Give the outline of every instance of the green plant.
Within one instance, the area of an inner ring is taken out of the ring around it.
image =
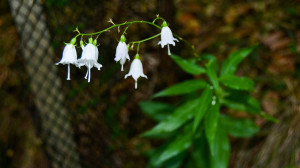
[[[173,34],[166,21],[161,17],[157,16],[152,22],[144,21],[133,21],[116,24],[111,20],[109,20],[112,26],[94,33],[81,33],[76,27],[75,31],[77,34],[65,47],[62,55],[62,59],[56,64],[64,64],[68,65],[68,71],[67,80],[70,80],[70,64],[80,67],[87,67],[87,72],[85,77],[90,83],[91,73],[91,68],[96,67],[99,71],[102,66],[98,61],[99,52],[97,39],[104,33],[116,28],[120,31],[120,27],[124,26],[123,32],[118,43],[114,61],[121,63],[121,72],[126,61],[130,59],[129,54],[129,50],[136,50],[136,54],[131,64],[129,72],[125,77],[131,76],[135,81],[135,87],[137,90],[137,81],[139,77],[148,78],[143,72],[143,66],[140,59],[139,50],[140,44],[156,38],[160,36],[162,40],[158,43],[162,47],[166,46],[168,49],[168,54],[179,67],[187,73],[194,75],[206,75],[209,81],[196,79],[188,80],[165,89],[155,94],[153,98],[181,95],[186,95],[187,98],[181,101],[177,107],[166,103],[153,101],[141,102],[140,105],[143,111],[159,122],[154,128],[141,135],[145,137],[162,138],[167,142],[157,149],[149,153],[150,158],[149,167],[163,167],[174,168],[179,167],[184,163],[185,167],[214,168],[223,168],[227,167],[230,153],[230,143],[227,135],[238,137],[248,137],[258,132],[259,128],[251,120],[234,118],[220,113],[221,105],[235,110],[244,111],[254,115],[259,115],[273,121],[277,120],[263,113],[257,100],[250,96],[250,92],[254,90],[254,83],[250,78],[233,75],[237,68],[238,64],[252,52],[256,45],[232,53],[222,64],[220,70],[216,58],[212,55],[200,56],[192,45],[178,35]],[[130,41],[126,43],[126,31],[132,24],[147,24],[162,31],[148,38],[137,41]],[[198,60],[187,60],[175,55],[171,53],[169,45],[175,46],[175,42],[179,42],[179,40],[188,45]],[[77,59],[77,38],[80,39],[79,45],[82,50],[81,58]],[[205,67],[201,67],[197,62],[201,59],[201,63],[205,63]],[[162,20],[161,26],[155,23]],[[89,37],[88,42],[84,41]]]
[[[166,142],[163,145],[149,153],[150,161],[148,167],[160,167],[177,168],[184,164],[184,167],[191,168],[227,168],[230,155],[230,142],[227,136],[240,137],[249,137],[260,131],[254,122],[248,119],[236,118],[220,113],[220,108],[223,106],[232,109],[246,112],[252,115],[259,115],[273,121],[277,121],[261,111],[259,102],[250,95],[250,92],[254,90],[254,83],[252,79],[245,77],[239,77],[234,74],[240,62],[250,54],[257,45],[248,48],[244,48],[230,54],[228,58],[223,62],[220,68],[218,63],[215,57],[211,55],[204,57],[205,66],[202,67],[192,60],[187,60],[173,54],[171,56],[174,62],[185,72],[194,75],[206,75],[209,81],[196,79],[187,80],[169,87],[155,94],[153,98],[183,95],[187,95],[188,99],[182,100],[177,107],[166,103],[155,101],[145,101],[140,103],[140,106],[144,112],[157,121],[159,123],[153,128],[141,135],[145,137],[162,139]]]

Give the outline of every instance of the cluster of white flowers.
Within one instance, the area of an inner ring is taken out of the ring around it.
[[[96,67],[99,71],[102,65],[97,62],[99,53],[97,46],[97,40],[95,39],[89,38],[89,43],[84,46],[83,41],[80,41],[80,45],[82,50],[81,58],[77,59],[77,55],[75,47],[76,39],[77,38],[73,38],[70,43],[66,44],[66,45],[63,51],[62,58],[56,65],[61,64],[65,65],[66,64],[68,65],[67,80],[70,80],[70,63],[80,68],[83,66],[87,67],[87,72],[85,77],[90,83],[91,75],[91,68]],[[128,76],[132,76],[135,81],[135,89],[137,89],[137,81],[139,77],[143,77],[147,79],[147,76],[143,72],[143,66],[138,54],[136,54],[131,64],[130,68],[129,73],[125,75],[125,80]],[[130,59],[128,52],[128,47],[126,43],[126,39],[124,35],[122,35],[116,49],[116,52],[114,60],[121,63],[121,71],[123,71],[123,66],[128,58],[129,61]],[[165,21],[162,25],[161,36],[161,41],[157,44],[160,44],[162,48],[166,45],[168,46],[168,54],[170,55],[169,43],[175,46],[175,41],[179,41],[175,38],[174,39],[172,32]]]
[[[70,43],[66,44],[66,45],[63,51],[62,59],[55,65],[62,64],[68,64],[68,71],[67,80],[70,80],[70,64],[74,64],[76,66],[80,68],[82,66],[86,66],[88,70],[87,71],[85,78],[86,79],[90,82],[91,74],[91,68],[96,67],[99,71],[102,66],[102,65],[97,62],[99,53],[98,51],[97,44],[97,40],[92,41],[94,40],[91,38],[89,38],[89,43],[84,46],[83,42],[81,41],[82,54],[80,59],[77,60],[77,55],[75,47],[76,40],[77,39],[73,38]]]

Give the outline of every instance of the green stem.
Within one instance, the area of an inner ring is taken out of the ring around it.
[[[165,21],[164,18],[160,17],[158,17],[154,19],[152,23],[154,23],[158,20],[161,19],[159,20]]]
[[[157,34],[148,38],[142,40],[130,42],[128,43],[136,44],[137,43],[141,43],[155,38],[161,35],[159,34],[161,33]]]
[[[188,47],[192,49],[193,52],[195,57],[199,58],[199,62],[201,59],[201,58],[197,51],[196,50],[194,46],[194,45],[191,44],[187,41],[178,35],[173,33],[173,35],[179,39],[180,40],[184,42]]]
[[[128,25],[125,29],[122,34],[123,36],[125,34],[130,25]]]
[[[139,44],[138,42],[137,51],[137,55],[139,52],[140,42]]]
[[[132,22],[127,22],[119,24],[116,24],[103,30],[96,32],[88,34],[84,33],[80,33],[75,36],[75,38],[81,35],[83,36],[87,36],[98,35],[102,34],[102,33],[114,28],[117,27],[125,25],[130,25],[136,23],[143,23],[151,25],[159,29],[161,29],[161,27],[151,22],[145,21],[130,21]]]
[[[161,27],[154,23],[157,19],[161,19],[164,20],[163,18],[159,17],[155,19],[154,22],[142,21],[135,21],[127,22],[119,24],[114,24],[114,25],[107,28],[103,30],[93,33],[88,34],[84,33],[79,33],[74,37],[77,38],[79,36],[87,36],[98,35],[97,37],[99,37],[99,35],[105,32],[116,27],[122,26],[125,25],[129,25],[137,23],[143,23],[151,25],[159,29],[163,29]],[[189,42],[185,40],[181,37],[175,34],[172,34],[180,40],[184,42],[189,48],[191,48],[195,56],[200,59],[200,56],[197,52],[194,46],[189,43]],[[158,34],[156,35],[146,39],[134,42],[130,42],[133,44],[136,43],[139,43],[150,40],[160,35],[161,34]],[[125,31],[127,29],[126,27]]]

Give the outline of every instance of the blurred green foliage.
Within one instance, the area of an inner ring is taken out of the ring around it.
[[[185,102],[180,106],[174,109],[172,113],[165,113],[164,109],[171,109],[172,105],[158,102],[153,102],[149,101],[140,103],[141,108],[149,115],[159,122],[156,126],[143,134],[144,137],[163,138],[167,143],[150,155],[150,161],[147,167],[170,167],[170,161],[173,168],[183,167],[198,168],[227,168],[230,155],[230,144],[228,136],[241,137],[250,137],[260,130],[253,121],[242,118],[233,118],[226,114],[220,114],[221,105],[253,114],[262,114],[259,103],[248,93],[254,90],[254,82],[249,78],[234,75],[240,62],[248,56],[254,49],[256,45],[248,48],[244,48],[234,52],[223,62],[220,69],[215,57],[208,57],[208,60],[203,60],[206,64],[199,74],[203,73],[208,76],[209,81],[208,83],[202,80],[188,80],[174,85],[154,94],[153,98],[188,94],[192,92],[196,92],[198,97]],[[187,73],[197,74],[198,63],[189,61],[174,55],[170,56],[179,67]],[[199,145],[199,139],[208,144],[209,148],[194,148]],[[196,158],[204,162],[194,162],[194,155],[200,155]],[[243,101],[245,96],[239,93],[242,91],[249,96]],[[231,101],[227,101],[228,97],[236,97],[236,99],[231,99]],[[256,108],[251,108],[252,103]],[[261,115],[266,117],[266,114]]]

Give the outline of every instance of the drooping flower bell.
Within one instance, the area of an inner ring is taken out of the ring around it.
[[[84,47],[82,53],[81,58],[77,60],[77,65],[80,69],[81,66],[86,66],[88,69],[86,74],[85,79],[88,79],[88,82],[90,82],[91,74],[91,68],[96,67],[99,71],[102,66],[102,65],[97,62],[99,53],[97,46],[96,48],[97,42],[96,38],[93,42],[93,39],[91,38],[89,38],[89,43],[85,46]],[[81,44],[83,44],[82,42]]]
[[[143,73],[143,67],[141,62],[139,58],[139,54],[136,54],[136,55],[130,67],[129,73],[125,75],[125,80],[128,76],[132,76],[135,81],[135,89],[137,89],[137,81],[140,76],[146,78],[147,80],[147,76]]]
[[[125,63],[127,58],[129,61],[130,59],[128,52],[128,49],[126,43],[125,44],[126,39],[124,35],[122,35],[118,44],[117,49],[116,47],[116,52],[114,60],[117,62],[120,61],[121,67],[121,71],[123,71],[123,66]]]
[[[168,55],[171,55],[170,51],[169,44],[173,44],[171,45],[175,46],[175,41],[179,42],[178,41],[178,39],[174,38],[171,30],[168,26],[166,22],[164,21],[162,25],[161,36],[161,40],[162,41],[158,42],[158,46],[160,44],[163,49],[166,44],[168,48]]]
[[[67,80],[70,80],[70,64],[75,64],[76,66],[77,60],[77,53],[75,47],[76,40],[74,37],[69,44],[68,42],[64,48],[61,60],[57,63],[56,64],[56,65],[63,64],[63,65],[68,64]]]

